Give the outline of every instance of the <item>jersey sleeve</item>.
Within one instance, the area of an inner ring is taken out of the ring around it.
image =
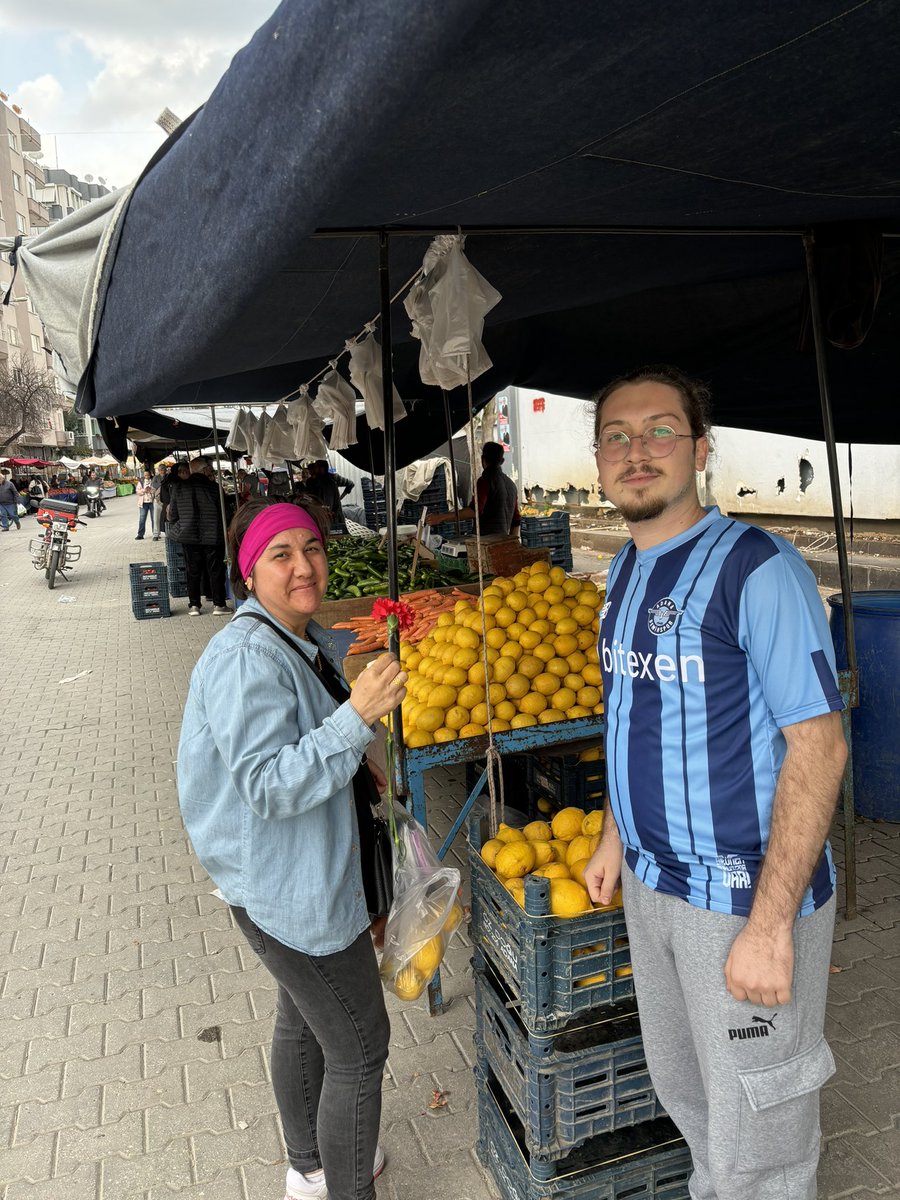
[[[829,627],[813,575],[800,555],[789,545],[763,563],[746,579],[741,598],[739,628],[739,641],[757,674],[767,704],[779,728],[844,708],[837,682],[834,652]]]

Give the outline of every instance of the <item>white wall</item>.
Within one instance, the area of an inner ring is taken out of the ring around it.
[[[594,504],[598,503],[597,472],[591,448],[593,437],[591,406],[585,401],[550,393],[521,388],[509,388],[511,419],[513,423],[513,475],[522,494],[525,488],[540,486],[546,494],[564,490],[571,486],[589,493],[581,501]],[[536,411],[534,401],[543,399],[543,411]]]
[[[707,468],[708,495],[733,515],[770,513],[800,517],[825,517],[833,514],[825,442],[720,427],[713,430],[714,451]],[[861,445],[852,445],[852,499],[854,516],[863,519],[900,519],[900,447]],[[839,443],[837,451],[844,514],[850,510],[850,481],[848,445]],[[810,480],[804,490],[801,483]]]

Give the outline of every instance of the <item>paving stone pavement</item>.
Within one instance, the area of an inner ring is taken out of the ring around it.
[[[178,812],[173,771],[182,707],[192,665],[221,621],[208,613],[190,620],[180,599],[170,620],[135,621],[131,614],[127,563],[165,558],[161,543],[134,543],[138,507],[132,498],[120,498],[78,535],[84,560],[52,593],[31,566],[26,546],[34,524],[0,536],[0,606],[4,642],[5,722],[0,771],[0,1118],[0,1200],[281,1200],[286,1162],[267,1070],[274,991],[191,852]],[[859,823],[860,915],[837,926],[827,1030],[839,1070],[824,1094],[820,1199],[900,1195],[900,825]],[[443,976],[448,1012],[431,1019],[424,1002],[402,1005],[389,997],[393,1043],[385,1080],[382,1138],[390,1160],[378,1192],[391,1200],[496,1200],[496,1189],[475,1158],[476,1108],[472,1070],[475,1017],[468,942],[463,935],[453,943]],[[447,828],[463,796],[460,773],[435,772],[427,792],[437,835]],[[434,1088],[448,1093],[445,1108],[428,1108]],[[458,841],[453,859],[465,869],[464,848]]]

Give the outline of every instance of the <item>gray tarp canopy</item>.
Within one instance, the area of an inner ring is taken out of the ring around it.
[[[847,6],[834,0],[670,5],[658,0],[551,6],[543,0],[456,0],[424,8],[415,0],[286,0],[235,59],[206,106],[174,134],[135,189],[99,271],[91,362],[81,381],[80,407],[98,417],[139,413],[154,405],[273,402],[308,379],[379,310],[376,231],[390,229],[394,286],[413,274],[435,229],[468,229],[467,254],[504,297],[488,320],[485,341],[496,367],[476,382],[477,402],[509,383],[583,396],[619,370],[647,360],[671,359],[713,383],[718,423],[809,436],[821,436],[815,365],[805,325],[803,230],[816,228],[826,320],[834,344],[862,346],[830,354],[836,434],[847,441],[900,442],[897,390],[900,373],[900,244],[882,235],[900,231],[900,146],[895,127],[900,25],[894,0]],[[442,402],[417,382],[416,353],[397,305],[394,321],[396,383],[415,409],[397,428],[398,465],[425,452],[441,437],[433,406]],[[464,399],[452,395],[453,423],[462,422]]]

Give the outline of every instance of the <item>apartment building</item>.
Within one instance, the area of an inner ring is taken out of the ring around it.
[[[50,211],[43,198],[47,185],[41,161],[41,136],[23,117],[20,110],[0,91],[0,230],[6,236],[34,236],[51,223]],[[18,275],[15,282],[10,305],[0,307],[0,368],[19,358],[30,358],[40,370],[49,371],[51,366],[50,352],[46,346],[42,324]],[[68,404],[60,393],[60,401],[42,422],[43,428],[27,430],[5,453],[34,457],[55,458],[74,442],[74,436],[67,433],[64,427],[64,411]],[[0,261],[0,294],[6,295],[12,276],[12,269],[4,256]]]

